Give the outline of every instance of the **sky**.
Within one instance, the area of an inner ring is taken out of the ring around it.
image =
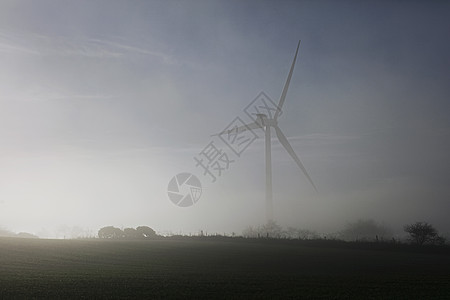
[[[274,218],[279,224],[331,233],[358,219],[373,219],[401,234],[403,224],[419,221],[431,222],[441,233],[449,233],[450,180],[450,56],[450,3],[443,1],[152,1],[62,1],[0,0],[0,227],[16,232],[25,231],[44,237],[61,237],[64,228],[80,227],[94,234],[102,226],[132,227],[148,225],[160,233],[239,233],[248,226],[256,226],[265,222],[265,168],[263,131],[253,131],[259,137],[238,156],[213,134],[221,132],[236,118],[249,123],[244,109],[262,92],[278,103],[297,45],[301,41],[297,62],[278,124],[307,169],[319,192],[315,191],[272,132]],[[196,175],[202,186],[201,198],[191,207],[179,207],[170,201],[167,191],[169,182],[175,175],[186,172]],[[194,161],[211,141],[234,161],[213,181]]]

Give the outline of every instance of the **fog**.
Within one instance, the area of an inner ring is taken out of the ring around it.
[[[244,228],[265,223],[265,179],[264,134],[260,128],[253,132],[259,136],[240,156],[227,153],[234,162],[213,182],[193,160],[212,140],[223,147],[218,138],[211,135],[222,131],[237,117],[250,122],[244,110],[262,91],[278,103],[299,38],[301,43],[292,79],[278,124],[299,156],[319,191],[315,192],[305,176],[272,133],[272,159],[274,220],[282,226],[294,226],[326,233],[337,231],[348,222],[360,219],[374,219],[400,234],[405,223],[427,220],[444,233],[450,232],[449,208],[450,148],[450,79],[449,3],[400,2],[263,1],[0,1],[0,227],[15,232],[25,231],[44,237],[60,237],[72,227],[95,233],[102,226],[132,227],[148,225],[160,233],[241,232]],[[202,183],[202,196],[193,206],[179,207],[170,201],[167,190],[171,177],[184,172],[195,174]]]

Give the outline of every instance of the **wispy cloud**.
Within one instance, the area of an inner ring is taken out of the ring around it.
[[[159,59],[168,64],[174,64],[178,61],[173,57],[161,51],[153,50],[145,46],[141,46],[135,45],[130,42],[118,37],[101,39],[97,38],[75,37],[50,36],[40,34],[16,33],[4,31],[0,31],[0,52],[15,53],[30,55],[44,55],[67,56],[79,56],[95,58],[117,58],[129,55],[143,55],[152,56]]]
[[[9,100],[18,100],[26,102],[58,101],[67,100],[81,100],[79,101],[88,100],[107,100],[114,99],[121,96],[107,93],[73,93],[67,90],[62,87],[55,86],[51,86],[46,84],[37,84],[37,83],[24,90],[14,91],[14,93],[9,96]]]

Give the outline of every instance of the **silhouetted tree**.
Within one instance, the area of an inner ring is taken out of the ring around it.
[[[430,224],[426,222],[417,222],[413,224],[409,224],[404,226],[404,231],[409,234],[409,241],[413,243],[418,245],[429,244],[442,244],[446,241],[443,237],[439,236],[438,231]]]
[[[384,226],[379,224],[373,220],[363,220],[361,219],[353,223],[348,223],[344,230],[339,233],[341,238],[347,240],[372,240],[385,239],[390,238],[392,234],[390,229]]]
[[[123,231],[120,229],[112,226],[108,226],[100,229],[98,233],[99,238],[122,238],[124,235]]]
[[[124,236],[125,238],[130,239],[136,239],[140,237],[141,237],[137,230],[133,228],[126,228],[123,230]]]
[[[156,232],[151,228],[147,226],[140,226],[136,228],[136,230],[139,236],[146,238],[153,238],[157,236]]]

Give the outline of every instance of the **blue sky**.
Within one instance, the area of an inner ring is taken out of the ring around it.
[[[15,231],[26,231],[51,236],[63,225],[89,228],[94,231],[105,225],[126,226],[149,225],[160,231],[196,232],[202,229],[213,232],[239,232],[246,226],[264,223],[264,141],[258,138],[215,184],[203,178],[193,159],[211,140],[210,135],[223,130],[262,91],[278,102],[298,40],[302,40],[294,73],[279,125],[304,163],[321,193],[316,194],[277,141],[273,139],[273,159],[275,218],[283,226],[300,226],[331,233],[347,222],[360,218],[372,218],[399,231],[404,223],[421,220],[433,223],[443,232],[450,232],[450,224],[445,213],[450,194],[448,186],[449,164],[450,59],[449,24],[450,5],[446,2],[326,1],[0,1],[0,218],[0,225]],[[197,174],[204,185],[203,197],[191,208],[178,208],[170,202],[166,193],[168,181],[176,174],[185,171]]]

